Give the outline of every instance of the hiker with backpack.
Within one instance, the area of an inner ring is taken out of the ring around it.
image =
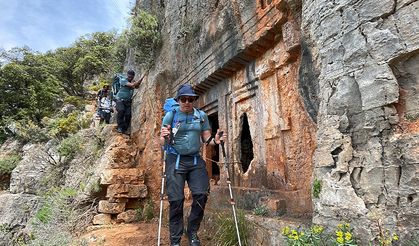
[[[106,90],[102,96],[101,100],[99,101],[98,112],[100,118],[100,122],[98,123],[103,123],[104,121],[107,125],[108,124],[110,123],[111,113],[113,113],[114,102],[112,101],[108,92]]]
[[[132,70],[128,70],[126,78],[125,76],[118,75],[112,84],[112,89],[115,102],[116,100],[117,122],[117,132],[126,134],[130,124],[131,118],[131,108],[133,93],[134,89],[138,88],[142,81],[145,75],[145,73],[142,78],[137,81],[132,82],[135,76],[135,72]]]
[[[187,232],[190,245],[195,246],[201,245],[197,233],[204,215],[204,211],[209,190],[209,179],[205,163],[200,154],[201,143],[208,145],[218,145],[224,137],[219,134],[220,130],[218,129],[214,139],[211,135],[211,128],[206,113],[193,107],[193,103],[197,100],[198,96],[194,91],[191,85],[185,84],[180,86],[175,99],[180,105],[164,115],[160,137],[161,145],[165,147],[166,156],[165,167],[165,173],[167,188],[167,192],[169,203],[169,228],[171,245],[175,246],[180,245],[181,237],[183,233],[183,219],[184,189],[185,181],[187,181],[193,198],[190,215],[188,219]]]

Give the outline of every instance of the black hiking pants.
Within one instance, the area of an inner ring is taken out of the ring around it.
[[[132,100],[122,100],[120,99],[116,101],[117,119],[117,121],[118,129],[122,130],[124,132],[128,130],[131,120],[131,108]]]
[[[199,230],[200,224],[203,218],[209,190],[209,179],[204,160],[199,156],[181,156],[180,159],[179,169],[176,169],[176,163],[177,155],[168,153],[166,161],[166,174],[167,180],[166,184],[170,207],[169,208],[169,223],[170,239],[172,244],[180,242],[184,227],[183,219],[184,203],[184,189],[185,181],[188,182],[188,186],[192,193],[193,200],[187,226],[187,234],[195,233]]]

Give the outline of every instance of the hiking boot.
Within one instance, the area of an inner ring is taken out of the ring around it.
[[[171,243],[171,246],[180,246],[180,243]]]
[[[199,239],[197,235],[197,233],[191,233],[189,236],[189,240],[190,246],[200,246],[201,244]]]
[[[120,133],[124,133],[124,132],[121,128],[117,128],[117,132]]]

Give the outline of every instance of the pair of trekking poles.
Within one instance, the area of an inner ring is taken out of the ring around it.
[[[227,182],[229,190],[230,198],[230,203],[232,207],[234,220],[239,246],[242,246],[241,241],[239,228],[237,218],[236,210],[235,205],[235,201],[233,195],[230,174],[229,162],[228,162],[225,149],[225,145],[223,140],[221,140],[222,154],[223,152],[224,162],[224,166],[227,170]],[[158,231],[158,239],[157,246],[160,246],[161,238],[161,227],[162,223],[163,205],[164,190],[166,174],[165,172],[165,168],[167,152],[167,146],[169,142],[169,138],[165,138],[165,142],[163,156],[162,179],[161,185],[160,202],[159,222]],[[221,137],[223,135],[223,131],[222,131],[217,134]]]

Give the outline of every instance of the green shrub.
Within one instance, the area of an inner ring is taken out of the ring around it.
[[[259,206],[255,207],[253,211],[255,215],[262,216],[267,216],[269,213],[269,211],[267,207],[262,205],[263,206]]]
[[[288,226],[282,229],[282,235],[286,238],[288,246],[301,246],[305,245],[316,246],[328,245],[341,246],[357,246],[356,240],[353,233],[353,229],[351,228],[349,223],[343,223],[339,224],[336,230],[334,236],[329,234],[325,233],[325,228],[319,225],[315,225],[308,229],[299,228],[293,229]]]
[[[143,10],[139,10],[138,14],[132,17],[131,21],[130,19],[131,24],[130,28],[127,34],[128,46],[134,48],[136,57],[138,62],[143,65],[149,67],[153,64],[154,60],[155,51],[156,51],[161,42],[161,37],[158,20],[156,16],[150,14]]]
[[[4,233],[4,234],[8,233],[11,229],[8,224],[4,223],[2,224],[0,224],[0,233]]]
[[[40,222],[44,223],[48,223],[50,220],[52,215],[52,211],[50,205],[51,204],[46,204],[39,210],[38,211],[35,216]]]
[[[21,159],[22,158],[18,155],[11,155],[7,156],[0,158],[0,175],[6,175],[10,174],[17,165]]]
[[[213,238],[214,244],[217,245],[229,246],[238,245],[238,241],[235,223],[233,216],[231,212],[223,212],[217,214],[215,222],[217,230],[216,231]],[[250,230],[251,230],[249,221],[246,220],[244,213],[240,209],[237,212],[237,220],[240,234],[241,242],[243,246],[249,245],[248,241],[249,237]]]
[[[151,221],[154,217],[154,208],[153,203],[150,199],[144,206],[142,215],[142,219],[144,219],[146,221]]]
[[[419,120],[419,113],[414,113],[412,114],[406,114],[405,117],[407,120],[412,122],[417,120],[418,118]]]
[[[44,202],[42,206],[31,220],[33,226],[31,232],[30,245],[70,245],[73,240],[72,235],[73,231],[78,228],[77,224],[83,222],[84,218],[79,216],[86,211],[80,211],[74,203],[74,199],[77,194],[75,189],[66,187],[62,188],[53,188],[44,194]]]
[[[310,228],[305,230],[300,228],[294,229],[290,229],[292,228],[288,227],[283,228],[282,233],[286,238],[287,244],[289,246],[312,245],[312,246],[327,245],[334,245],[330,236],[324,233],[325,229],[321,226],[315,225]]]
[[[58,153],[62,156],[67,158],[67,160],[72,160],[78,151],[81,150],[82,146],[82,138],[76,135],[73,135],[69,137],[62,140],[58,147]]]
[[[54,119],[50,120],[47,127],[49,130],[49,135],[56,137],[65,137],[69,135],[77,132],[82,129],[89,127],[92,115],[92,113],[83,114],[79,111],[75,111],[71,113],[66,117],[61,117]]]
[[[78,108],[83,108],[86,104],[85,100],[81,97],[75,96],[69,96],[65,98],[64,99],[64,103],[72,104],[73,105],[77,107]]]
[[[313,183],[313,195],[315,198],[319,198],[320,193],[321,191],[322,186],[320,181],[316,179],[315,179]]]
[[[36,143],[49,141],[50,137],[49,138],[48,134],[46,129],[42,128],[37,124],[30,120],[22,120],[20,121],[16,121],[14,125],[15,125],[15,135],[20,141],[25,143],[30,142]]]
[[[100,79],[99,83],[95,83],[91,85],[86,88],[88,91],[92,91],[97,92],[101,89],[106,85],[109,85],[109,82],[108,81],[104,79]]]

